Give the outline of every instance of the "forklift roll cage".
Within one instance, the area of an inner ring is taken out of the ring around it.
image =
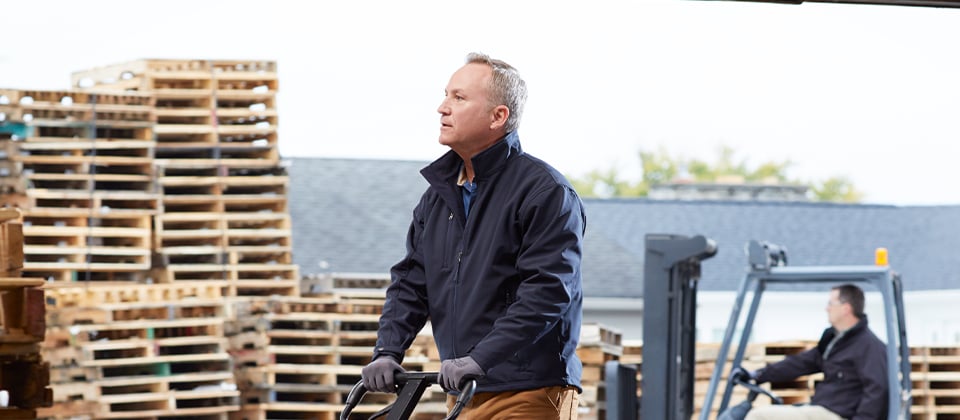
[[[882,296],[886,328],[887,369],[889,395],[888,402],[888,419],[910,419],[911,391],[909,349],[907,343],[901,277],[887,266],[825,266],[791,267],[785,266],[786,251],[778,246],[757,241],[751,241],[748,246],[750,270],[742,282],[738,292],[717,358],[716,365],[711,377],[700,415],[700,420],[707,420],[727,359],[748,293],[753,292],[732,362],[732,366],[739,366],[742,361],[763,292],[771,285],[866,283],[878,290]],[[727,382],[718,412],[723,412],[730,402],[733,384]]]

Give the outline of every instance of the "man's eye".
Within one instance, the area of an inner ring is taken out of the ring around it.
[[[456,100],[460,101],[464,100],[464,97],[460,96],[461,95],[456,95],[455,98]]]

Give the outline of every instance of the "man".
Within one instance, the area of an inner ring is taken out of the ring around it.
[[[791,405],[763,406],[755,408],[748,413],[746,420],[835,419],[865,420],[885,419],[888,405],[888,388],[886,346],[869,330],[864,312],[864,293],[856,286],[848,284],[832,288],[826,309],[831,327],[825,330],[817,346],[804,352],[790,356],[753,374],[737,369],[730,376],[748,376],[759,383],[788,381],[800,376],[823,371],[824,378],[817,386],[810,405],[795,406]]]
[[[551,166],[521,151],[517,130],[526,97],[526,85],[515,69],[506,63],[475,52],[467,56],[467,63],[451,76],[440,106],[440,143],[452,149],[420,172],[430,185],[415,208],[408,235],[406,256],[391,269],[392,281],[387,290],[373,361],[362,370],[366,388],[381,392],[395,392],[393,376],[410,344],[429,317],[441,358],[440,381],[445,390],[456,393],[465,379],[478,378],[478,391],[461,415],[462,419],[520,418],[525,419],[575,419],[582,366],[575,352],[579,338],[582,314],[581,245],[586,223],[580,198],[565,178]]]

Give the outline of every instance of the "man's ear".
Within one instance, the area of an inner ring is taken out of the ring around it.
[[[503,128],[509,118],[510,112],[509,108],[505,105],[500,105],[491,110],[491,117],[490,130],[497,130]]]

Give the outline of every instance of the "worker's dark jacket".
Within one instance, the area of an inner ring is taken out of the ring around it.
[[[429,317],[442,360],[471,356],[487,374],[478,384],[478,392],[518,390],[560,385],[580,386],[582,366],[576,353],[582,317],[581,242],[586,223],[580,198],[559,171],[522,151],[517,134],[511,133],[472,159],[477,187],[466,218],[458,178],[463,160],[451,151],[420,171],[430,184],[415,209],[408,234],[406,256],[392,268],[392,283],[388,286],[374,357],[387,353],[400,359]]]
[[[886,347],[867,327],[867,320],[865,316],[861,321],[849,330],[834,346],[825,361],[822,355],[837,332],[832,327],[825,330],[816,348],[791,356],[758,372],[757,382],[773,382],[790,381],[797,377],[823,371],[824,380],[817,385],[811,404],[822,406],[844,418],[852,420],[885,419],[888,406],[888,385]]]

